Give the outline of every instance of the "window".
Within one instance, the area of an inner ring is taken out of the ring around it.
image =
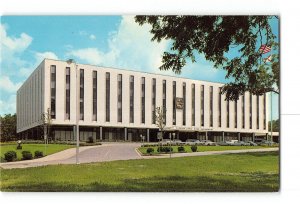
[[[155,124],[156,118],[156,80],[154,77],[152,80],[152,124]]]
[[[192,94],[191,92],[192,96],[192,112],[191,110],[192,114],[192,119],[191,117],[192,121],[191,119],[192,123],[192,126],[195,126],[195,84],[192,84]]]
[[[173,81],[173,125],[176,125],[176,81]]]
[[[108,72],[106,72],[106,122],[109,122],[110,120],[110,73]]]
[[[51,118],[54,119],[56,118],[56,67],[55,65],[51,65],[50,69],[51,73],[51,80],[50,84],[51,94]]]
[[[130,117],[129,115],[130,119],[130,123],[134,123],[134,76],[131,75],[130,78],[129,86],[130,88]]]
[[[257,101],[256,99],[257,103],[257,107],[256,105],[257,111],[256,109],[257,113],[257,119],[256,117],[257,121],[256,119],[257,123],[257,129],[259,129],[259,95],[257,95],[256,97]]]
[[[219,127],[223,126],[222,125],[222,120],[221,122],[222,114],[222,91],[221,93],[222,88],[220,86],[219,89],[219,100],[218,109],[219,107],[218,115],[219,113],[218,117]]]
[[[249,101],[249,128],[252,129],[252,94],[250,94]]]
[[[66,104],[65,112],[66,110],[65,114],[65,118],[66,120],[70,120],[70,67],[66,67],[66,91],[65,89],[66,93],[66,101],[65,106]]]
[[[227,100],[227,128],[231,127],[230,126],[230,111],[229,113],[230,109],[230,102],[231,101]]]
[[[184,81],[183,86],[183,125],[186,125],[186,84]]]
[[[141,123],[143,123],[144,125],[145,121],[145,77],[142,77],[141,80]]]
[[[242,97],[242,101],[241,108],[242,108],[241,112],[242,124],[242,128],[245,128],[245,94],[243,94]]]
[[[235,117],[234,115],[235,119],[235,128],[237,128],[237,100],[235,100]]]
[[[263,127],[265,131],[266,127],[266,94],[262,95],[264,96],[263,101],[264,99],[263,104]]]
[[[93,119],[92,117],[93,121],[97,121],[97,71],[93,71],[93,91],[92,89],[93,93]]]
[[[210,110],[209,108],[210,112],[210,125],[212,128],[213,124],[213,86],[210,86]]]
[[[163,105],[164,119],[164,124],[166,124],[166,80],[163,80],[163,98],[162,96],[163,100]]]
[[[118,82],[117,87],[118,85],[117,90],[117,110],[118,114],[117,119],[118,117],[118,122],[122,122],[122,75],[120,74],[118,74],[117,79]]]
[[[80,69],[80,120],[84,120],[84,70],[82,69]]]
[[[201,85],[201,125],[203,128],[204,124],[204,85]]]

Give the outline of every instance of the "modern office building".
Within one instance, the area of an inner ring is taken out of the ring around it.
[[[45,59],[34,71],[17,92],[17,132],[25,139],[40,139],[44,137],[40,127],[42,123],[41,115],[50,109],[52,124],[51,138],[57,140],[75,140],[75,128],[77,117],[79,121],[80,135],[80,141],[86,141],[90,136],[99,141],[141,141],[140,135],[145,136],[145,141],[157,141],[158,128],[155,123],[155,107],[165,107],[165,131],[164,138],[169,138],[169,133],[175,133],[175,137],[184,141],[188,138],[209,139],[213,141],[236,139],[245,141],[252,140],[256,137],[266,137],[268,133],[268,102],[266,95],[257,96],[246,93],[236,101],[225,101],[225,96],[220,94],[220,89],[224,84],[149,73],[102,67],[55,60]],[[78,108],[76,112],[76,102]]]

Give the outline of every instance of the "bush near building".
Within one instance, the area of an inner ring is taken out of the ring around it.
[[[8,162],[9,162],[13,161],[17,159],[17,155],[15,151],[9,151],[4,154],[4,159]]]
[[[22,151],[22,160],[31,160],[33,157],[31,152],[29,151]]]

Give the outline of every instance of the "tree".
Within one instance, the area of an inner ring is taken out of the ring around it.
[[[42,122],[41,129],[42,127],[44,134],[44,139],[46,144],[47,142],[51,132],[52,121],[50,108],[48,108],[47,111],[48,112],[42,113],[41,120],[42,118]]]
[[[156,107],[155,121],[156,125],[159,129],[160,133],[161,131],[161,137],[160,135],[159,140],[162,140],[163,138],[164,129],[166,125],[165,117],[166,113],[166,112],[165,108],[161,107]]]
[[[12,114],[5,114],[4,117],[0,116],[1,136],[0,138],[2,143],[3,142],[12,141],[17,139],[16,126],[16,114],[10,115]]]
[[[270,26],[270,21],[278,18],[275,16],[136,16],[135,20],[139,25],[150,24],[152,29],[150,31],[153,35],[152,41],[170,40],[172,44],[170,51],[163,53],[162,60],[162,65],[158,68],[161,70],[171,70],[180,75],[182,67],[186,66],[186,61],[196,62],[196,54],[203,54],[206,60],[213,62],[215,68],[227,70],[226,78],[234,80],[226,84],[222,88],[222,93],[226,93],[226,100],[237,100],[240,95],[247,91],[253,94],[260,95],[272,91],[279,94],[279,67],[278,44]],[[271,55],[269,63],[263,59],[263,54],[259,49],[262,45],[267,45],[276,53]],[[236,56],[230,58],[227,54],[231,52],[237,52]]]
[[[273,132],[280,132],[280,122],[278,118],[277,120],[273,120],[268,122],[268,128],[270,132],[271,130],[271,123],[272,121],[272,126]]]

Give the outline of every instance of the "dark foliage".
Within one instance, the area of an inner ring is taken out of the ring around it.
[[[275,84],[279,88],[279,66],[278,45],[276,37],[273,33],[270,25],[270,21],[278,16],[136,16],[135,20],[139,25],[150,24],[152,29],[150,31],[153,35],[152,40],[159,42],[164,39],[172,41],[171,52],[164,52],[162,58],[162,64],[159,70],[171,70],[177,74],[181,73],[182,68],[186,65],[186,61],[189,60],[196,63],[195,56],[196,53],[204,55],[205,59],[214,63],[214,68],[223,69],[227,71],[226,78],[230,78],[234,81],[225,85],[222,89],[222,93],[226,93],[226,100],[235,100],[246,91],[256,95],[261,95],[267,92],[273,91],[279,94],[279,89],[274,87]],[[261,53],[258,48],[264,44],[271,46],[273,53],[271,62],[265,62]],[[237,53],[235,57],[229,59],[228,53],[233,51]]]
[[[16,152],[14,151],[9,151],[4,154],[4,159],[8,162],[10,162],[16,160],[17,156]]]
[[[33,157],[31,152],[29,151],[22,151],[22,160],[31,160]]]

